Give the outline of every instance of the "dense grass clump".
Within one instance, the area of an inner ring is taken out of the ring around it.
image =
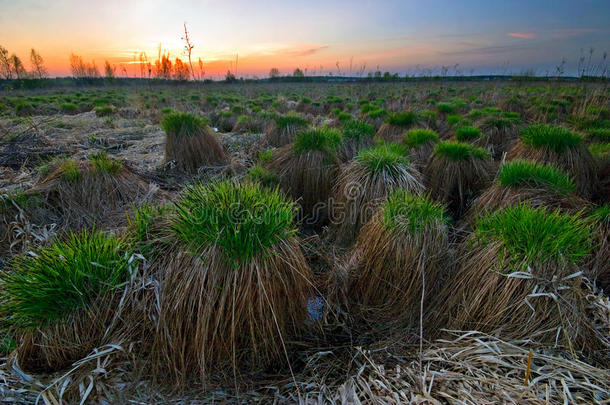
[[[297,114],[291,113],[284,115],[280,115],[275,118],[275,122],[277,126],[281,129],[285,129],[288,127],[306,127],[308,124],[307,119]]]
[[[173,231],[194,253],[213,245],[221,247],[226,258],[233,263],[250,259],[260,254],[264,254],[271,246],[294,235],[297,229],[294,224],[295,208],[294,204],[276,190],[270,190],[256,183],[239,184],[229,181],[224,181],[208,185],[198,184],[188,187],[181,199],[176,204],[177,216],[173,225]]]
[[[469,141],[479,139],[482,135],[480,129],[476,127],[472,126],[464,126],[456,129],[456,139],[461,142]]]
[[[610,142],[608,143],[596,143],[589,145],[588,149],[592,156],[599,160],[610,160]]]
[[[373,126],[363,121],[357,120],[350,120],[343,123],[342,128],[343,135],[345,139],[351,139],[356,141],[360,141],[372,138],[375,134],[375,130]]]
[[[451,114],[455,112],[455,108],[453,104],[446,102],[440,102],[436,104],[437,110],[441,113],[447,114]]]
[[[589,215],[590,217],[599,222],[608,225],[610,225],[610,203],[606,203],[606,204],[600,206],[593,209]]]
[[[593,142],[604,143],[610,143],[610,128],[597,128],[589,130],[588,135],[589,140]]]
[[[76,310],[84,307],[93,300],[125,284],[130,278],[130,256],[123,240],[100,232],[83,232],[79,234],[72,234],[65,240],[55,242],[49,246],[40,248],[34,255],[17,256],[9,265],[9,271],[0,272],[0,295],[2,299],[0,310],[5,316],[4,320],[12,327],[25,328],[33,328],[60,322]]]
[[[60,168],[62,175],[62,179],[66,181],[71,182],[78,180],[82,178],[82,174],[79,169],[78,164],[73,160],[67,160],[61,164]]]
[[[398,126],[405,127],[415,124],[417,122],[418,118],[416,113],[411,111],[406,111],[402,112],[389,113],[386,119],[386,122],[392,125]],[[370,117],[370,112],[369,115]]]
[[[560,154],[570,148],[573,148],[581,144],[583,140],[581,136],[572,132],[564,127],[540,124],[534,124],[524,128],[521,133],[521,139],[524,144],[528,146],[536,149],[545,147],[550,149],[559,154]]]
[[[342,142],[342,136],[340,132],[329,128],[318,128],[299,132],[294,141],[294,151],[296,155],[312,151],[320,151],[329,154],[334,154],[336,150]]]
[[[168,112],[163,118],[161,122],[161,126],[165,133],[178,137],[190,137],[196,135],[201,130],[207,126],[208,122],[206,118],[195,116],[189,113],[177,112]]]
[[[123,166],[119,161],[109,158],[105,152],[100,152],[90,156],[90,160],[91,160],[93,164],[92,168],[93,168],[95,173],[115,175],[120,172]]]
[[[259,183],[267,187],[277,185],[279,184],[279,176],[265,168],[257,165],[249,169],[248,173],[246,175],[246,180]]]
[[[428,143],[435,143],[439,141],[439,136],[435,131],[428,129],[414,129],[407,132],[404,137],[404,144],[408,147],[417,147],[423,144]]]
[[[408,164],[408,160],[404,153],[404,149],[400,145],[394,144],[383,144],[364,150],[360,151],[355,160],[367,168],[370,173],[378,173],[382,171],[391,172],[398,169],[402,165]]]
[[[403,190],[395,190],[388,198],[383,208],[384,216],[384,225],[388,231],[397,232],[403,234],[415,234],[425,228],[435,225],[444,224],[448,223],[450,219],[447,215],[443,205],[423,195],[418,195],[407,192]]]
[[[62,112],[67,113],[69,114],[74,113],[77,111],[77,107],[76,104],[72,103],[62,103],[60,106],[61,113]]]
[[[530,161],[520,160],[515,160],[506,163],[501,169],[498,177],[501,184],[507,187],[524,187],[528,186],[537,187],[549,188],[564,194],[576,191],[576,187],[567,172],[551,165],[542,164]]]
[[[449,141],[445,141],[438,144],[435,150],[435,154],[438,156],[443,156],[455,161],[461,161],[475,159],[486,159],[490,157],[490,153],[481,148],[475,147],[466,143]]]
[[[591,238],[592,229],[589,224],[577,215],[564,214],[559,211],[551,211],[545,208],[533,208],[525,204],[508,207],[503,210],[489,213],[477,221],[475,233],[478,240],[483,242],[497,240],[501,241],[504,250],[502,256],[520,270],[532,262],[543,263],[549,261],[579,263],[589,255],[592,249]]]
[[[107,105],[101,105],[96,107],[95,108],[95,112],[97,117],[102,117],[111,115],[114,111],[114,107]]]

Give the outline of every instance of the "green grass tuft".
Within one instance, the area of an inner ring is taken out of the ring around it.
[[[22,209],[32,209],[37,207],[41,205],[43,201],[42,197],[38,195],[34,194],[27,194],[21,191],[11,193],[4,195],[0,195],[0,213],[3,213],[11,211],[16,208],[15,205]]]
[[[536,149],[545,147],[549,148],[557,153],[563,153],[568,149],[573,148],[581,144],[584,139],[580,136],[563,127],[541,124],[533,124],[524,128],[521,133],[521,139],[524,144],[528,146]]]
[[[11,261],[6,271],[0,273],[0,312],[5,314],[4,321],[9,327],[20,328],[30,328],[62,322],[76,310],[87,306],[96,298],[122,286],[130,279],[132,269],[131,258],[124,241],[113,236],[94,231],[90,232],[84,231],[79,234],[70,234],[66,240],[57,241],[46,247],[41,247],[33,254],[17,256]]]
[[[102,174],[106,173],[107,174],[114,175],[121,171],[122,167],[123,167],[122,163],[116,160],[109,158],[105,152],[100,152],[90,156],[90,160],[92,161],[93,165],[94,173]]]
[[[417,114],[411,111],[406,111],[402,112],[389,113],[386,119],[386,122],[392,125],[398,126],[405,127],[415,124],[417,122],[418,118]],[[370,117],[370,112],[369,115]]]
[[[437,143],[439,140],[439,136],[435,131],[428,129],[414,129],[407,132],[404,137],[404,144],[408,147],[413,148],[429,142],[433,143]]]
[[[610,143],[610,128],[596,128],[588,131],[588,137],[590,141],[600,143]]]
[[[77,111],[77,107],[76,104],[70,103],[62,103],[60,106],[60,108],[61,112],[68,113],[72,113]]]
[[[294,150],[295,154],[300,154],[312,151],[320,151],[333,156],[342,141],[342,137],[341,133],[335,130],[324,127],[321,128],[312,129],[299,132],[296,136],[294,142]]]
[[[275,186],[279,184],[279,179],[278,175],[260,166],[256,165],[256,166],[251,167],[245,177],[249,181],[253,182],[257,182],[267,187]]]
[[[195,254],[199,254],[202,248],[216,245],[221,248],[230,264],[234,265],[266,253],[273,245],[294,235],[297,231],[294,221],[296,210],[295,204],[279,193],[277,189],[271,190],[257,183],[248,183],[238,184],[228,180],[207,185],[199,184],[188,187],[176,205],[176,216],[172,228],[181,241]]]
[[[610,143],[597,143],[589,145],[588,149],[593,156],[597,159],[606,161],[610,161]]]
[[[73,160],[66,160],[60,167],[62,175],[62,179],[69,182],[76,181],[82,178],[82,174],[77,163]]]
[[[387,110],[386,110],[383,108],[377,108],[369,111],[368,114],[367,114],[369,118],[374,119],[375,119],[387,116],[388,114]]]
[[[111,115],[114,111],[114,107],[107,105],[100,105],[96,107],[95,108],[95,112],[97,117],[102,117]]]
[[[606,226],[610,225],[610,203],[606,203],[606,204],[599,206],[592,210],[589,216],[590,217],[594,219],[594,220],[605,224]]]
[[[591,235],[592,231],[590,224],[578,215],[563,214],[559,210],[553,211],[543,208],[533,208],[525,203],[487,214],[477,221],[475,233],[476,238],[484,244],[494,240],[502,242],[503,247],[502,258],[515,270],[526,270],[527,266],[534,262],[542,263],[548,261],[564,261],[572,263],[579,263],[590,254],[592,247]]]
[[[284,129],[288,127],[295,127],[304,128],[308,126],[308,122],[306,118],[294,113],[289,113],[289,114],[277,116],[275,119],[276,124],[280,129]]]
[[[263,151],[258,154],[258,159],[259,163],[269,163],[272,161],[273,157],[273,149],[268,149],[264,151]]]
[[[440,102],[436,104],[437,110],[441,113],[449,114],[453,114],[454,113],[456,109],[455,109],[454,105],[448,102]]]
[[[403,190],[395,190],[388,197],[383,208],[383,219],[385,228],[389,231],[396,232],[402,234],[415,234],[423,230],[428,227],[442,225],[448,223],[450,219],[446,214],[445,208],[442,204],[431,199],[425,196],[414,195]]]
[[[401,166],[408,164],[409,160],[405,155],[403,147],[397,144],[382,144],[360,151],[355,158],[356,161],[363,165],[372,173],[386,172],[391,173]]]
[[[481,136],[481,132],[479,128],[472,126],[464,126],[457,129],[456,134],[456,139],[461,142],[479,139]]]
[[[435,150],[435,154],[438,156],[443,156],[455,161],[477,159],[488,159],[492,156],[489,152],[482,148],[476,147],[466,143],[450,141],[445,141],[438,144]]]
[[[337,114],[337,119],[341,122],[346,122],[350,121],[354,119],[353,115],[347,112],[344,112],[342,111]]]
[[[375,134],[375,130],[373,126],[363,121],[355,120],[350,120],[343,123],[342,126],[343,136],[347,139],[351,139],[355,141],[360,141],[373,138]]]
[[[161,122],[161,127],[166,134],[178,137],[191,137],[195,135],[205,128],[208,124],[208,120],[205,118],[195,116],[189,113],[177,112],[170,112],[164,116]]]
[[[521,160],[515,160],[506,163],[501,169],[498,177],[501,184],[506,187],[525,187],[529,186],[549,188],[564,194],[574,192],[576,187],[567,172],[551,165],[541,164],[529,161]]]

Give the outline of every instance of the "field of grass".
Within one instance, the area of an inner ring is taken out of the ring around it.
[[[605,403],[610,400],[610,161],[610,90],[605,83],[517,82],[432,82],[380,83],[221,83],[63,88],[0,92],[0,396],[24,402],[67,403],[263,402],[288,403]]]

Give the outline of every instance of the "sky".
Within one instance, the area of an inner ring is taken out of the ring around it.
[[[610,0],[310,0],[306,1],[214,0],[163,1],[159,0],[0,0],[0,45],[21,57],[28,68],[30,48],[35,48],[42,56],[52,77],[70,75],[69,57],[72,52],[102,67],[107,59],[119,71],[132,76],[139,73],[139,65],[134,62],[135,55],[145,52],[151,61],[157,59],[159,45],[173,57],[185,58],[182,38],[186,22],[194,46],[192,59],[203,58],[205,77],[218,78],[231,69],[239,77],[265,77],[272,67],[278,68],[282,74],[290,74],[297,66],[309,74],[357,74],[378,70],[404,74],[438,73],[443,65],[450,67],[449,74],[499,74],[533,72],[540,75],[552,74],[565,58],[565,74],[576,74],[578,59],[593,49],[593,60],[600,61],[605,51],[610,51]]]

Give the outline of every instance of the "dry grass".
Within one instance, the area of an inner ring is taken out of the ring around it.
[[[423,171],[428,192],[435,198],[448,204],[451,212],[455,215],[460,215],[464,213],[469,204],[476,196],[481,191],[489,184],[495,172],[495,163],[489,158],[478,158],[474,157],[464,160],[454,160],[447,157],[434,154],[430,159]]]
[[[530,160],[540,163],[544,163],[556,166],[563,169],[568,172],[576,185],[578,193],[585,198],[589,198],[592,194],[596,192],[598,186],[597,182],[596,163],[590,153],[584,145],[578,145],[567,149],[560,153],[548,147],[534,148],[524,144],[522,140],[518,140],[508,153],[506,159],[510,160],[518,158]]]
[[[191,385],[182,395],[160,390],[134,372],[125,360],[129,352],[128,348],[120,346],[102,347],[75,365],[71,372],[47,380],[24,373],[11,361],[0,360],[0,376],[4,384],[2,391],[5,399],[13,399],[31,403],[37,399],[49,403],[90,401],[112,403],[191,403],[195,402],[218,403],[251,402],[316,404],[323,403],[415,403],[428,404],[461,403],[471,405],[503,403],[511,404],[604,403],[610,396],[610,371],[568,357],[564,353],[535,345],[530,340],[508,341],[475,331],[451,331],[447,339],[430,342],[420,354],[415,345],[405,342],[405,338],[389,337],[371,346],[358,346],[345,349],[324,349],[308,353],[302,370],[293,379],[282,379],[275,376],[259,376],[260,381],[252,384],[251,390],[237,392],[225,386],[212,385],[205,390]],[[82,390],[71,397],[67,395],[62,386],[67,380],[70,385],[81,383]],[[526,374],[529,378],[525,385]]]
[[[268,167],[272,172],[278,175],[281,189],[294,199],[302,208],[301,217],[311,223],[323,223],[327,220],[330,209],[328,201],[331,194],[333,184],[335,180],[339,162],[336,157],[331,157],[323,151],[313,150],[298,154],[294,152],[292,143],[274,151],[273,158]]]
[[[236,268],[228,264],[220,247],[213,246],[202,251],[198,257],[176,249],[154,264],[160,278],[159,318],[151,360],[151,364],[160,382],[168,378],[177,383],[182,383],[197,376],[204,381],[214,373],[239,379],[241,374],[251,370],[258,370],[276,362],[282,363],[286,358],[286,344],[297,336],[300,327],[305,319],[307,300],[311,291],[311,273],[299,247],[298,241],[293,238],[277,243],[268,253],[241,264]]]
[[[159,191],[157,187],[146,182],[124,164],[115,172],[98,171],[91,160],[86,160],[67,168],[66,164],[57,168],[27,192],[42,196],[45,204],[63,218],[64,222],[63,226],[75,229],[93,226],[104,227],[104,224],[115,226],[125,223],[126,218],[124,212],[132,205],[137,205],[159,198],[164,198],[164,194]]]
[[[366,224],[348,261],[348,295],[353,306],[350,312],[356,317],[377,328],[388,322],[408,327],[417,328],[421,316],[427,317],[431,302],[434,298],[449,263],[451,263],[449,241],[445,224],[439,221],[426,226],[416,232],[395,232],[388,230],[384,224],[384,213],[380,211]]]
[[[417,194],[424,190],[422,175],[406,160],[393,165],[380,171],[373,172],[362,162],[355,160],[342,167],[333,190],[334,202],[332,217],[332,221],[334,225],[332,232],[336,242],[341,246],[347,246],[354,242],[358,235],[362,226],[369,221],[376,211],[378,207],[393,190],[401,189]]]
[[[573,355],[584,350],[593,356],[598,350],[607,350],[609,342],[591,323],[587,315],[586,291],[581,285],[582,272],[575,264],[558,261],[535,262],[530,264],[526,270],[516,271],[505,258],[506,253],[501,242],[482,244],[472,235],[462,245],[457,273],[450,282],[453,288],[445,290],[438,310],[442,319],[447,319],[449,328],[465,330],[476,330],[501,336],[506,339],[528,339],[548,345],[558,345],[571,351]]]
[[[207,125],[198,128],[187,134],[171,131],[167,133],[165,148],[165,162],[175,161],[178,168],[190,173],[196,173],[200,167],[216,167],[229,165],[229,158],[224,151],[212,129]]]
[[[467,215],[467,219],[470,224],[474,224],[476,218],[488,213],[514,205],[522,203],[527,203],[534,207],[545,207],[553,209],[560,209],[566,212],[577,213],[592,204],[574,194],[566,194],[546,188],[528,187],[507,187],[495,182],[480,195],[472,204]]]

